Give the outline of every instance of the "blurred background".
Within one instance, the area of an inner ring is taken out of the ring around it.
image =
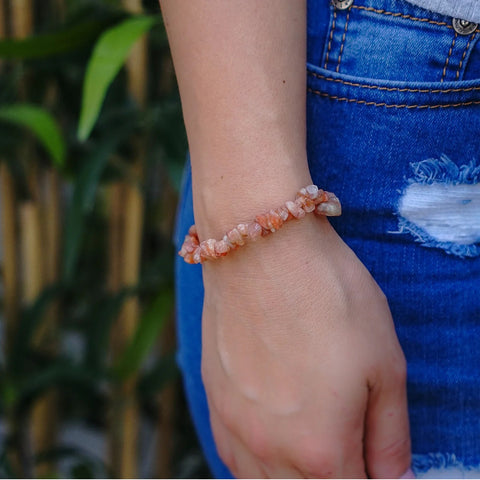
[[[187,144],[173,68],[157,0],[0,0],[0,422],[0,477],[87,478],[180,478],[209,476],[190,422],[176,367],[172,278],[174,252],[172,241],[176,205]]]

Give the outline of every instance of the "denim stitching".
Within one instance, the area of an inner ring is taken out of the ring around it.
[[[348,28],[348,24],[350,16],[350,10],[349,10],[346,17],[346,21],[344,31],[342,38],[338,60],[337,66],[336,68],[336,72],[339,72],[341,61],[342,56],[345,42],[346,35]]]
[[[445,78],[449,61],[451,57],[453,50],[453,49],[455,45],[458,35],[456,31],[449,51],[448,54],[443,70],[442,76],[440,81],[443,82]]]
[[[388,87],[383,87],[376,85],[366,85],[358,83],[346,81],[345,80],[332,78],[319,74],[315,72],[307,71],[308,75],[324,80],[332,82],[339,83],[349,86],[386,91],[406,92],[415,93],[447,93],[468,92],[480,90],[480,86],[478,87],[455,88],[445,89],[414,89],[410,88]]]
[[[457,70],[456,75],[456,80],[460,79],[459,78],[461,69],[467,53],[470,46],[475,37],[477,32],[474,32],[470,38],[467,44]]]
[[[339,101],[350,103],[354,103],[372,106],[390,108],[422,109],[454,108],[459,107],[475,105],[480,105],[480,100],[478,101],[461,102],[453,104],[426,105],[416,104],[408,105],[410,104],[388,104],[384,102],[376,102],[356,99],[352,98],[335,96],[314,89],[308,88],[307,91],[316,95]]]
[[[334,10],[332,25],[330,33],[329,42],[327,51],[324,65],[324,69],[327,69],[328,67],[329,56],[330,54],[332,44],[334,29],[335,31],[336,15],[336,10]]]
[[[380,14],[396,17],[398,17],[420,22],[434,24],[434,25],[445,26],[448,28],[453,29],[453,26],[445,22],[439,22],[426,18],[421,18],[415,17],[397,12],[392,12],[384,10],[374,9],[376,8],[370,7],[352,5],[351,9],[352,8],[373,12]]]

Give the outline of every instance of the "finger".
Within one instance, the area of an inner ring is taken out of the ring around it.
[[[269,478],[267,473],[263,470],[261,462],[258,461],[245,443],[224,424],[218,412],[212,404],[210,407],[210,419],[212,430],[219,455],[235,477],[240,478]]]
[[[363,460],[363,446],[361,436],[356,437],[356,441],[341,439],[334,434],[330,437],[325,437],[312,443],[310,447],[306,448],[302,448],[302,451],[297,450],[292,459],[296,470],[290,474],[295,478],[366,478],[365,468]]]
[[[363,450],[364,423],[367,401],[367,396],[365,392],[365,401],[361,404],[347,413],[348,407],[341,401],[336,403],[342,408],[338,409],[332,407],[327,416],[320,410],[311,417],[310,423],[299,432],[292,432],[289,438],[289,443],[282,446],[283,458],[290,462],[286,466],[289,476],[296,478],[366,478]],[[279,476],[275,470],[274,477]]]
[[[228,429],[224,426],[215,410],[210,407],[210,422],[218,455],[224,463],[230,470],[233,474],[236,469],[235,459],[231,443],[231,439],[232,435]]]
[[[236,477],[241,477],[246,476],[254,478],[307,478],[291,465],[287,465],[286,461],[280,454],[267,459],[259,457],[255,452],[255,446],[248,445],[248,441],[242,439],[237,435],[231,432],[221,421],[218,413],[213,405],[211,408],[211,416],[212,430],[216,431],[215,437],[218,441],[218,448],[224,451],[228,459],[229,467]],[[249,471],[250,470],[261,472],[256,474]],[[250,439],[254,436],[250,434]],[[228,448],[224,447],[228,444]]]
[[[233,473],[238,478],[270,478],[261,464],[241,441],[237,437],[232,437],[231,442],[232,453],[235,459],[234,461],[235,467]]]
[[[266,463],[260,462],[262,468],[267,474],[268,478],[280,479],[284,478],[293,479],[308,478],[302,474],[299,470],[292,465],[284,464],[286,465],[279,465],[272,462]]]
[[[400,478],[408,472],[411,462],[411,447],[409,427],[406,385],[406,367],[402,356],[393,370],[384,375],[383,380],[374,385],[370,393],[366,421],[365,452],[367,471],[371,478]]]

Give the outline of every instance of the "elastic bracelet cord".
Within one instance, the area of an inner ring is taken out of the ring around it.
[[[203,263],[208,260],[216,260],[250,241],[254,241],[260,237],[266,236],[278,230],[287,222],[293,219],[302,219],[308,212],[323,216],[341,216],[341,205],[339,200],[334,194],[320,189],[315,185],[309,185],[299,190],[294,201],[288,201],[283,205],[267,212],[256,216],[254,220],[249,223],[241,223],[226,233],[222,240],[209,239],[200,242],[195,225],[191,226],[180,251],[178,253],[189,264]]]

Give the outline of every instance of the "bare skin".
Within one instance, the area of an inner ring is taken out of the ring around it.
[[[235,252],[217,262],[207,262],[203,268],[205,298],[202,325],[203,333],[202,374],[209,404],[212,427],[219,454],[235,476],[265,478],[400,477],[410,466],[410,442],[405,387],[406,367],[386,299],[371,275],[325,220],[309,215],[304,220],[291,222],[279,232]],[[161,4],[168,33],[179,84],[192,161],[195,217],[200,239],[221,237],[228,228],[290,198],[299,187],[312,183],[306,162],[305,135],[305,2],[301,0],[243,0],[237,3],[220,0],[161,0]]]

